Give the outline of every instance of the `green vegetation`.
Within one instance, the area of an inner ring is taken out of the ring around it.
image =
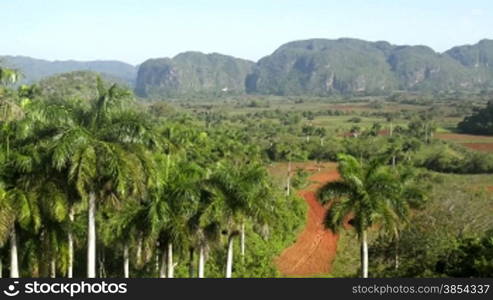
[[[337,233],[344,225],[353,227],[356,231],[361,244],[361,277],[368,278],[368,230],[375,226],[379,226],[398,236],[400,224],[406,220],[410,213],[410,208],[419,206],[425,200],[425,192],[416,181],[413,174],[406,168],[399,170],[385,165],[381,159],[374,159],[365,166],[355,158],[349,155],[340,155],[338,161],[341,180],[329,182],[318,190],[318,198],[324,204],[330,203],[330,208],[326,215],[324,223],[327,228]]]
[[[138,101],[131,91],[107,78],[105,82],[91,72],[72,72],[45,80],[36,85],[15,85],[19,72],[2,67],[0,74],[0,268],[12,276],[123,277],[277,277],[276,258],[296,240],[305,220],[305,203],[296,196],[300,190],[314,189],[316,185],[307,182],[307,178],[328,162],[338,162],[341,180],[325,184],[318,193],[328,209],[325,226],[340,233],[339,248],[331,276],[443,276],[486,276],[491,274],[491,202],[493,182],[493,153],[475,151],[458,144],[465,140],[441,140],[443,132],[476,142],[475,138],[454,133],[459,122],[487,104],[489,92],[457,93],[453,91],[417,94],[410,92],[391,93],[381,97],[335,95],[330,97],[253,95],[233,93],[186,95],[165,101]],[[391,51],[394,46],[378,43],[379,51]],[[367,250],[361,259],[362,267],[358,267],[361,244]],[[484,125],[490,120],[482,118],[477,121]],[[317,42],[314,49],[326,44]]]
[[[210,94],[215,95],[244,93],[245,89],[244,82],[247,75],[251,70],[253,62],[219,54],[205,54],[197,52],[186,52],[178,55],[171,59],[153,59],[145,61],[139,68],[135,91],[137,95],[154,99],[165,97],[190,96],[201,94]]]
[[[92,100],[98,97],[96,82],[98,77],[104,78],[104,81],[108,88],[112,84],[117,83],[120,85],[124,86],[126,82],[108,75],[102,76],[97,73],[88,71],[75,71],[68,73],[64,73],[43,79],[37,85],[44,98],[47,98],[52,100],[75,99],[86,101]]]
[[[484,261],[488,256],[481,252],[488,249],[487,239],[493,226],[491,192],[485,191],[484,185],[492,185],[491,175],[472,175],[466,176],[431,173],[427,177],[433,188],[428,200],[422,210],[416,211],[410,219],[409,224],[399,234],[399,263],[396,267],[394,255],[395,245],[390,238],[383,235],[375,235],[370,252],[370,258],[374,263],[371,267],[370,273],[378,277],[486,277],[491,276],[491,268],[488,274],[487,264],[491,265],[491,260]]]
[[[423,94],[450,94],[454,99],[468,93],[489,93],[493,87],[493,40],[483,40],[474,45],[455,47],[443,53],[438,53],[425,46],[405,46],[393,45],[387,42],[371,42],[355,39],[344,38],[335,40],[315,39],[289,42],[281,46],[270,55],[266,56],[255,63],[250,61],[216,53],[184,52],[172,58],[148,59],[137,67],[116,61],[96,61],[92,62],[60,61],[52,62],[25,57],[13,56],[1,56],[0,60],[8,67],[19,69],[25,76],[23,83],[34,83],[47,77],[66,72],[81,71],[90,71],[115,78],[129,86],[134,87],[137,96],[159,100],[165,98],[199,98],[205,95],[221,98],[246,93],[260,95],[299,96],[390,96],[401,97],[399,91]]]
[[[24,76],[23,80],[20,82],[30,84],[35,83],[41,80],[58,74],[77,71],[88,71],[100,73],[103,76],[107,76],[115,78],[129,86],[134,87],[137,73],[137,67],[118,61],[92,61],[86,62],[72,61],[49,61],[21,56],[0,56],[0,63],[5,66],[19,70]]]
[[[438,91],[459,89],[468,90],[491,88],[492,71],[488,63],[488,56],[484,55],[473,66],[463,65],[460,59],[464,56],[453,55],[459,51],[455,48],[444,54],[435,53],[431,48],[420,46],[395,46],[385,42],[369,42],[352,39],[325,40],[316,39],[288,43],[282,46],[271,55],[260,60],[256,66],[255,71],[246,79],[247,91],[254,93],[282,95],[313,95],[324,96],[337,94],[368,95],[386,95],[396,90],[419,91]],[[483,52],[493,53],[492,43],[487,40],[470,47]]]
[[[473,115],[466,118],[460,123],[459,123],[458,127],[462,132],[474,134],[480,134],[493,135],[493,101],[490,101],[485,108],[477,110]]]
[[[2,87],[2,104],[16,105],[22,113],[17,116],[7,112],[2,118],[1,181],[0,200],[0,239],[2,247],[8,245],[9,251],[2,251],[0,258],[10,257],[9,270],[11,277],[28,276],[82,276],[95,277],[116,276],[173,277],[186,275],[191,277],[246,276],[255,270],[263,276],[276,276],[276,271],[272,265],[274,257],[293,240],[303,220],[303,206],[298,198],[283,196],[281,190],[272,184],[257,150],[214,130],[207,131],[178,116],[176,121],[153,117],[134,101],[130,92],[115,85],[107,86],[99,79],[97,83],[97,98],[92,100],[45,98],[33,92],[28,99],[25,86],[15,92]],[[240,240],[240,254],[234,254],[233,244]]]

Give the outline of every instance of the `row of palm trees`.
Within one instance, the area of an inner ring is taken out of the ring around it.
[[[114,249],[123,259],[122,273],[124,277],[131,277],[130,270],[140,267],[157,255],[156,264],[160,277],[173,277],[176,265],[174,253],[188,251],[191,260],[198,254],[197,273],[190,265],[190,276],[204,277],[206,260],[211,249],[218,247],[222,236],[227,236],[227,256],[224,275],[232,278],[233,267],[234,241],[238,236],[241,240],[241,255],[245,254],[245,223],[267,226],[275,212],[275,194],[266,172],[254,150],[233,141],[213,140],[206,133],[175,124],[173,126],[152,119],[133,104],[131,94],[115,85],[108,88],[98,80],[98,98],[91,102],[72,100],[37,100],[34,87],[22,87],[18,92],[5,88],[0,89],[2,115],[0,119],[2,147],[0,153],[0,246],[9,246],[11,277],[19,277],[21,258],[28,269],[22,272],[30,276],[48,274],[54,278],[60,270],[68,277],[75,276],[76,245],[82,242],[81,235],[85,232],[87,277],[105,276],[103,247]],[[16,78],[2,68],[2,83]],[[19,255],[19,247],[29,247],[28,254]],[[0,275],[3,266],[0,261]]]

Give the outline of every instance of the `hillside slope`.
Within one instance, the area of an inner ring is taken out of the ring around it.
[[[213,94],[226,92],[231,93],[244,93],[245,89],[244,82],[246,77],[251,71],[254,63],[249,61],[219,54],[205,54],[198,52],[185,52],[178,55],[171,59],[167,58],[151,59],[143,63],[140,67],[138,73],[135,92],[140,96],[153,98],[164,97],[173,97],[183,95],[192,95],[200,93]]]
[[[0,61],[3,65],[20,70],[24,78],[23,82],[28,83],[33,83],[51,76],[58,74],[76,71],[91,71],[108,75],[119,79],[128,85],[133,87],[137,73],[137,68],[129,64],[117,61],[89,61],[85,62],[72,60],[68,61],[50,61],[21,56],[0,56]]]

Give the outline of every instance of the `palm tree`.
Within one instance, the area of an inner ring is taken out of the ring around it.
[[[217,196],[216,184],[209,178],[205,178],[205,180],[200,182],[196,185],[199,189],[199,205],[195,214],[190,218],[188,226],[191,239],[190,243],[192,247],[198,248],[197,274],[198,278],[205,278],[205,264],[210,250],[219,246],[221,237],[221,223],[223,220],[223,211],[221,198]]]
[[[201,183],[203,176],[203,171],[198,165],[184,160],[176,159],[172,159],[170,155],[167,155],[167,167],[164,174],[165,178],[164,185],[160,199],[167,202],[166,208],[168,212],[167,217],[158,228],[160,230],[154,234],[160,237],[160,243],[166,246],[165,252],[167,253],[167,277],[170,278],[174,277],[174,269],[176,265],[174,262],[173,251],[181,252],[188,248],[190,241],[190,220],[198,211]],[[193,252],[189,253],[193,259]],[[193,251],[193,248],[188,250]]]
[[[19,265],[18,245],[19,245],[18,231],[21,229],[34,233],[38,232],[41,226],[41,222],[40,209],[38,203],[36,203],[36,196],[32,193],[27,192],[19,188],[14,188],[2,193],[0,207],[2,211],[1,217],[4,230],[2,234],[5,239],[5,233],[8,232],[10,247],[10,278],[17,278],[20,276]]]
[[[20,72],[16,70],[2,67],[0,67],[0,85],[8,85],[13,84],[17,82],[21,76]]]
[[[151,165],[147,147],[156,143],[150,125],[139,113],[124,108],[124,104],[129,102],[130,94],[114,85],[108,89],[104,88],[102,82],[98,79],[98,86],[99,98],[88,107],[80,103],[71,103],[55,104],[62,115],[60,123],[50,129],[52,133],[48,140],[53,168],[61,171],[66,168],[68,176],[68,181],[77,191],[80,197],[88,202],[87,275],[90,279],[96,277],[96,213],[98,201],[118,201],[124,198],[143,192],[147,175],[146,171]]]
[[[366,164],[349,155],[340,154],[338,158],[339,164],[338,170],[342,179],[328,183],[321,187],[318,192],[318,198],[321,203],[326,204],[331,203],[324,221],[325,227],[337,233],[342,228],[347,217],[351,216],[352,220],[351,224],[355,229],[361,242],[361,277],[368,278],[368,230],[377,225],[382,225],[393,228],[408,217],[409,209],[409,203],[403,196],[403,189],[400,176],[389,167],[383,163],[386,159],[375,159]]]
[[[0,165],[0,183],[4,192],[0,200],[3,213],[1,217],[4,228],[8,228],[10,245],[10,277],[17,278],[20,274],[19,270],[18,247],[19,239],[18,232],[21,228],[36,234],[41,226],[41,217],[39,204],[37,196],[28,186],[22,185],[22,181],[26,175],[34,170],[39,154],[35,146],[29,142],[33,128],[31,119],[27,118],[17,120],[12,120],[4,123],[0,132],[0,137],[8,142],[1,148]]]
[[[105,226],[102,226],[101,231],[101,238],[105,246],[115,249],[115,245],[121,245],[123,258],[123,278],[130,278],[131,258],[131,252],[132,248],[142,247],[139,242],[139,238],[142,234],[142,229],[145,225],[144,221],[147,216],[141,203],[136,199],[127,199],[119,208],[111,207],[108,211],[109,215],[105,222]],[[137,260],[134,262],[134,266],[141,265],[141,255],[135,251]]]
[[[242,237],[242,249],[244,254],[245,241],[244,224],[247,219],[251,219],[257,222],[264,222],[269,219],[266,216],[269,211],[270,187],[268,184],[266,170],[260,165],[254,162],[245,163],[236,165],[226,162],[221,164],[212,179],[222,194],[220,198],[223,202],[222,209],[223,209],[224,221],[228,229],[227,257],[226,268],[226,278],[232,278],[234,238],[238,236]]]
[[[8,196],[7,192],[0,181],[0,250],[4,246],[8,239],[10,231],[10,227],[12,222],[13,216],[13,212],[8,202]],[[0,258],[0,273],[3,273],[3,263],[1,255]]]
[[[9,232],[10,250],[10,275],[13,279],[19,277],[18,244],[18,236],[17,231],[19,227],[27,227],[32,225],[31,229],[35,232],[39,229],[39,209],[33,198],[33,194],[16,187],[17,176],[13,173],[22,173],[30,170],[35,156],[35,148],[25,145],[24,141],[31,131],[31,119],[24,119],[24,114],[20,104],[17,103],[17,95],[11,93],[9,97],[5,97],[5,89],[0,89],[0,109],[1,113],[0,118],[0,137],[4,142],[0,150],[0,205],[2,212],[0,216],[1,229],[0,238],[0,245],[5,239],[5,233]],[[4,68],[0,68],[0,87],[12,84],[16,82],[21,74],[15,70]]]

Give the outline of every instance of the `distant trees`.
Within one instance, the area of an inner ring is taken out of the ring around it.
[[[401,228],[399,232],[399,268],[395,268],[394,259],[395,241],[391,232],[380,234],[373,239],[369,250],[371,263],[370,272],[376,277],[488,277],[491,270],[491,231],[493,227],[491,193],[478,188],[471,192],[471,176],[444,175],[432,172],[425,172],[420,175],[419,183],[427,189],[432,188],[428,193],[427,201],[417,210],[413,210],[405,227]],[[474,180],[482,180],[486,176],[475,176]]]
[[[493,276],[493,230],[489,230],[478,237],[474,237],[462,238],[457,241],[458,245],[447,253],[447,258],[440,261],[437,266],[437,272],[443,273],[447,276],[458,277],[479,277],[484,278]]]
[[[493,135],[493,100],[490,100],[485,108],[476,110],[472,115],[467,117],[461,122],[458,125],[459,130],[465,133],[478,134]]]
[[[419,152],[414,160],[416,166],[424,167],[430,170],[447,173],[468,174],[483,174],[493,172],[493,155],[490,153],[483,153],[467,149],[459,145],[448,144],[442,142],[438,142]]]

